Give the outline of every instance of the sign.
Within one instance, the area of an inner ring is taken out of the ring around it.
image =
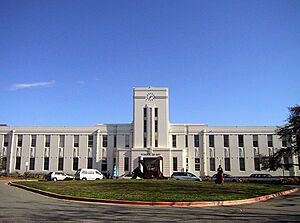
[[[114,165],[113,174],[114,177],[118,176],[118,172],[117,167],[118,166]]]

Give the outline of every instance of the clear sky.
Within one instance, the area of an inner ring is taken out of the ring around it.
[[[170,123],[204,123],[210,125],[282,125],[288,114],[288,107],[300,103],[300,0],[268,1],[157,1],[134,1],[48,0],[25,1],[19,0],[0,0],[0,123],[11,125],[39,125],[87,126],[102,123],[130,123],[132,119],[132,87],[168,87],[170,96]]]

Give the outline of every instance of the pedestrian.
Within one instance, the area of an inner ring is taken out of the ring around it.
[[[220,164],[217,170],[217,176],[215,182],[216,184],[220,184],[224,183],[224,179],[223,170]]]
[[[107,179],[110,179],[110,171],[108,169],[107,174]]]

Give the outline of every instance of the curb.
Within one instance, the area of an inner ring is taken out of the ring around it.
[[[147,206],[171,206],[186,207],[190,206],[194,207],[217,206],[231,206],[247,204],[255,203],[288,194],[298,191],[298,188],[294,188],[289,190],[276,193],[259,197],[241,200],[219,201],[197,202],[157,202],[137,201],[117,200],[99,199],[93,198],[77,197],[65,195],[55,194],[57,193],[48,192],[13,183],[14,182],[9,182],[8,185],[23,189],[29,191],[40,194],[46,196],[59,199],[74,201],[89,202],[93,203],[108,204],[128,205]]]

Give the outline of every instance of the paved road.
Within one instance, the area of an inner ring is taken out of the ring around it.
[[[11,222],[56,221],[93,222],[93,221],[104,222],[118,221],[123,222],[183,222],[211,222],[220,221],[224,222],[235,221],[262,222],[300,222],[300,191],[295,193],[255,204],[238,206],[224,207],[146,207],[128,206],[104,205],[63,201],[39,195],[10,186],[6,185],[6,182],[0,181],[0,222]]]

